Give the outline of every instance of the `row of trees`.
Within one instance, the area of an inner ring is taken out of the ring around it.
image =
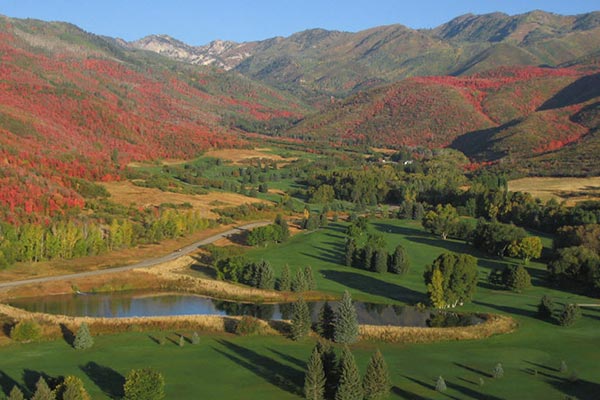
[[[246,238],[247,243],[252,246],[263,245],[270,243],[281,243],[287,241],[290,236],[289,226],[281,214],[278,214],[273,224],[255,228],[249,232]]]
[[[344,346],[339,358],[328,343],[320,341],[314,348],[308,360],[304,383],[304,395],[307,400],[380,400],[388,397],[391,387],[388,368],[383,356],[379,350],[375,352],[368,363],[365,375],[362,379],[354,357],[348,347]]]

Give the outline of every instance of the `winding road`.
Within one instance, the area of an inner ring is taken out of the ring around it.
[[[152,266],[174,260],[185,255],[195,252],[200,247],[213,243],[218,240],[248,230],[258,227],[270,224],[272,222],[261,221],[242,225],[209,237],[184,247],[176,251],[160,257],[145,260],[137,263],[124,266],[84,272],[63,275],[51,276],[15,281],[0,283],[0,289],[11,288],[23,285],[41,283],[87,277],[120,272],[127,271],[135,269],[152,267]]]

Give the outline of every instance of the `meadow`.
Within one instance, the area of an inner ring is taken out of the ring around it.
[[[479,259],[480,283],[473,302],[459,309],[508,315],[518,321],[519,327],[516,332],[484,340],[425,344],[393,344],[363,341],[351,346],[363,374],[370,355],[379,347],[387,361],[393,385],[391,399],[563,399],[570,395],[580,400],[594,399],[600,391],[600,355],[596,352],[599,341],[600,308],[584,308],[582,319],[573,327],[565,328],[535,317],[536,306],[543,294],[550,294],[557,303],[595,303],[594,299],[552,288],[544,279],[544,265],[531,262],[528,268],[535,286],[520,294],[492,288],[486,283],[487,271],[513,261],[487,257],[461,242],[451,240],[443,241],[427,233],[415,221],[393,220],[371,220],[369,227],[384,234],[390,250],[400,242],[408,249],[412,270],[405,276],[368,272],[338,264],[343,248],[345,223],[332,223],[329,227],[310,233],[300,232],[286,243],[248,251],[249,258],[269,260],[277,271],[286,263],[294,268],[312,265],[319,290],[337,296],[344,290],[350,290],[355,299],[401,304],[425,301],[425,289],[421,274],[424,266],[444,251],[468,252]],[[119,385],[128,369],[151,366],[164,373],[167,384],[167,398],[196,399],[199,393],[206,399],[301,399],[304,365],[317,338],[312,337],[296,342],[280,336],[257,336],[243,337],[222,333],[201,333],[201,344],[178,347],[175,332],[130,332],[97,337],[94,348],[80,352],[72,349],[63,340],[30,344],[12,344],[0,349],[0,385],[6,393],[14,382],[27,387],[42,373],[52,377],[74,374],[82,378],[94,399],[120,398]],[[448,389],[443,395],[434,391],[435,381],[440,374],[446,381]],[[497,363],[502,363],[505,373],[502,379],[493,379],[490,373]],[[157,344],[155,338],[167,335],[169,340],[163,345]],[[559,372],[560,361],[565,361],[570,369],[566,372]]]

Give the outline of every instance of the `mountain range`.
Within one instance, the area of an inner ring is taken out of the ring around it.
[[[355,33],[315,29],[262,41],[242,43],[215,41],[205,46],[191,46],[164,35],[151,36],[129,43],[120,39],[94,35],[67,23],[0,17],[0,162],[3,166],[0,178],[0,211],[7,219],[21,220],[33,212],[49,215],[82,205],[81,182],[119,178],[128,162],[161,158],[189,158],[211,147],[243,146],[254,133],[290,139],[344,145],[455,147],[477,162],[513,163],[531,173],[600,174],[596,156],[600,148],[598,134],[600,107],[600,11],[571,17],[537,11],[513,17],[501,13],[461,16],[432,30],[415,30],[399,25],[378,27]]]

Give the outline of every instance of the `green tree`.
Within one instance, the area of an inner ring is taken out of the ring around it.
[[[319,314],[316,329],[321,336],[326,339],[333,340],[334,335],[335,323],[335,314],[328,302],[325,302],[321,308]]]
[[[294,292],[302,292],[307,290],[307,287],[306,276],[303,270],[302,269],[298,269],[295,274],[293,280],[292,278],[291,286],[291,290]]]
[[[314,278],[312,267],[308,266],[307,265],[304,269],[304,279],[307,291],[308,290],[315,290],[316,288],[316,282]]]
[[[565,327],[569,327],[575,324],[581,317],[581,310],[577,304],[565,304],[563,309],[561,313],[558,318],[558,321],[560,325]]]
[[[431,282],[427,284],[427,290],[430,301],[433,307],[440,309],[445,308],[446,304],[444,298],[444,284],[443,279],[442,272],[437,268],[433,270]]]
[[[521,265],[516,266],[507,266],[505,270],[504,276],[504,282],[507,288],[516,292],[520,292],[530,287],[531,287],[531,278],[525,267]]]
[[[363,382],[364,400],[379,400],[387,398],[389,395],[391,385],[387,365],[380,351],[377,350],[370,359]]]
[[[408,258],[408,255],[405,249],[402,245],[398,245],[395,249],[394,253],[391,255],[389,265],[388,271],[392,273],[399,274],[403,274],[407,273],[410,267],[410,262]]]
[[[503,377],[504,376],[504,372],[503,367],[501,363],[499,363],[498,362],[492,371],[492,377],[496,379],[499,379]]]
[[[279,239],[280,242],[284,242],[288,240],[290,236],[290,233],[288,224],[281,214],[278,214],[276,217],[274,222],[275,226],[279,227],[280,232]]]
[[[508,250],[510,256],[519,258],[523,260],[526,265],[529,261],[534,258],[538,258],[541,256],[543,245],[540,238],[535,236],[533,237],[525,237],[519,240],[514,241],[509,245]]]
[[[315,346],[307,363],[307,370],[305,374],[304,387],[304,391],[305,399],[312,400],[323,400],[325,393],[326,378],[320,353],[318,348]]]
[[[86,322],[82,322],[77,332],[73,343],[73,347],[78,350],[82,350],[87,349],[93,347],[94,341],[89,330],[89,328]]]
[[[473,256],[466,254],[444,253],[435,259],[432,265],[428,265],[425,269],[424,275],[425,284],[428,285],[432,284],[434,270],[438,269],[441,272],[443,280],[443,299],[446,306],[453,307],[464,304],[466,302],[470,301],[475,292],[478,276],[477,261]]]
[[[320,354],[326,379],[325,392],[325,398],[332,399],[335,395],[339,379],[338,373],[336,353],[330,343],[322,340],[319,340],[315,346]]]
[[[439,376],[436,382],[435,390],[438,392],[442,393],[446,391],[447,389],[447,387],[445,381],[442,376]]]
[[[387,272],[388,266],[388,254],[386,250],[384,249],[379,249],[375,251],[373,259],[373,270],[374,272],[383,273]]]
[[[85,389],[83,382],[80,378],[73,376],[67,376],[63,382],[57,390],[59,394],[59,398],[62,398],[62,400],[90,400],[90,396]]]
[[[298,340],[304,337],[310,332],[311,322],[310,312],[308,306],[305,301],[301,297],[297,301],[292,304],[292,309],[291,328],[290,332],[292,340]]]
[[[124,386],[124,400],[161,400],[165,398],[164,387],[165,383],[162,374],[150,368],[143,369],[134,369],[129,372],[126,378]]]
[[[200,339],[199,334],[195,331],[194,331],[191,338],[191,343],[195,345],[200,343]]]
[[[337,343],[342,343],[347,344],[355,342],[358,338],[359,333],[359,329],[356,310],[352,302],[351,296],[349,292],[345,291],[335,314],[334,337],[334,341]]]
[[[23,393],[19,388],[19,387],[15,385],[12,389],[9,394],[8,400],[25,400],[24,394]]]
[[[363,400],[363,392],[360,374],[355,361],[354,357],[347,346],[344,346],[340,358],[339,377],[339,381],[336,393],[335,394],[335,400]]]
[[[357,250],[356,242],[353,238],[349,237],[348,237],[345,242],[344,264],[345,265],[349,267],[353,266],[355,254]]]
[[[281,275],[279,280],[279,284],[278,286],[280,291],[290,291],[291,289],[291,276],[290,269],[288,265],[286,263],[282,269]]]
[[[445,241],[459,220],[458,214],[455,208],[449,204],[445,205],[437,205],[435,209],[426,213],[422,220],[423,227],[436,235],[438,235]]]
[[[18,322],[15,326],[13,326],[10,332],[10,337],[14,340],[20,342],[29,342],[38,340],[41,336],[42,332],[41,327],[35,320],[23,320]]]
[[[55,400],[57,395],[51,390],[42,376],[41,375],[36,384],[36,390],[31,400]]]
[[[552,318],[554,310],[554,303],[551,297],[547,295],[544,295],[541,299],[539,304],[538,305],[537,309],[537,313],[540,318],[545,319],[547,320]]]

